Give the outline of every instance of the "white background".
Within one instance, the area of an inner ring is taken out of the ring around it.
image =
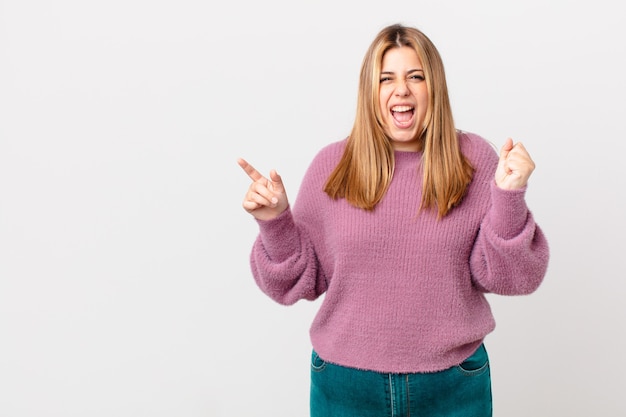
[[[495,416],[623,416],[626,381],[624,200],[625,27],[616,2],[520,1],[254,1],[144,0],[75,1],[0,0],[0,417],[198,416],[305,416],[308,412],[309,356],[308,329],[318,302],[301,302],[287,308],[274,303],[254,285],[247,258],[258,227],[240,205],[249,181],[235,160],[243,156],[265,173],[278,168],[293,198],[307,165],[321,146],[347,136],[353,120],[360,62],[370,41],[383,26],[397,22],[418,26],[432,38],[444,58],[457,127],[480,134],[500,146],[508,136],[524,142],[537,164],[527,195],[529,206],[550,240],[551,262],[545,282],[535,294],[525,297],[490,297],[498,326],[485,342],[491,354]]]

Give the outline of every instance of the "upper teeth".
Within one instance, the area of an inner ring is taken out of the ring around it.
[[[404,112],[408,111],[412,109],[412,107],[408,106],[396,106],[392,108],[392,111],[399,112]]]

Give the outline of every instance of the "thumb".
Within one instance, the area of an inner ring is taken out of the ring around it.
[[[273,190],[279,192],[284,192],[285,190],[281,176],[278,174],[276,170],[272,169],[270,172],[270,178],[272,185]]]
[[[502,160],[507,158],[509,152],[513,149],[513,142],[512,138],[507,138],[507,139],[502,147],[500,151],[500,159]]]

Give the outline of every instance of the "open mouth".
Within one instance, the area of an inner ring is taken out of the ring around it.
[[[414,107],[408,106],[402,105],[404,106],[395,106],[391,108],[391,112],[394,119],[397,123],[401,125],[405,125],[409,124],[413,117],[414,113]]]

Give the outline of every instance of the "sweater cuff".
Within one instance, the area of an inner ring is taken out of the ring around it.
[[[290,209],[289,207],[277,217],[271,220],[257,220],[260,230],[260,238],[263,244],[264,249],[270,259],[275,262],[281,262],[285,260],[294,253],[297,253],[300,245],[299,234]]]
[[[490,215],[490,222],[492,229],[496,235],[504,239],[511,239],[520,234],[523,230],[526,224],[528,216],[528,210],[525,199],[525,194],[528,186],[515,190],[505,190],[498,187],[494,180],[491,186],[491,193],[492,205]]]

